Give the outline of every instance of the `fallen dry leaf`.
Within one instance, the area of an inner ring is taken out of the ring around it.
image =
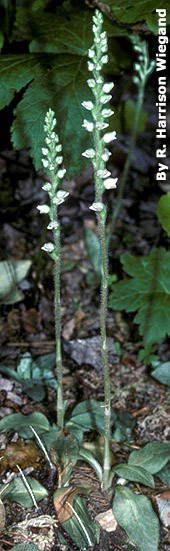
[[[54,503],[55,511],[56,511],[59,522],[63,523],[71,517],[73,513],[70,506],[74,505],[73,504],[74,499],[78,492],[78,488],[72,486],[65,488],[61,488],[56,491],[54,495]]]
[[[99,514],[95,517],[95,521],[101,526],[101,528],[107,532],[112,532],[116,530],[117,526],[117,522],[113,514],[113,513],[112,509],[110,509],[105,512]]]
[[[73,335],[75,327],[75,318],[73,318],[69,320],[64,326],[62,333],[63,338],[67,341],[69,341],[71,336]]]
[[[26,444],[20,440],[16,443],[13,443],[8,445],[5,449],[0,451],[0,475],[4,474],[7,470],[11,469],[17,472],[16,463],[23,469],[32,466],[35,468],[42,462],[42,458],[41,453],[37,447],[32,443]]]
[[[3,503],[1,499],[0,500],[0,531],[4,530],[5,526],[5,508]]]
[[[170,526],[170,489],[167,490],[156,496],[156,500],[158,508],[159,514],[161,520],[163,525],[166,527]]]

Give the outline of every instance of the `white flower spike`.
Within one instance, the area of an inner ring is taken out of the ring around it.
[[[116,132],[114,131],[112,132],[106,133],[103,137],[105,143],[109,143],[114,140],[116,139]]]
[[[95,150],[93,149],[89,149],[85,150],[82,154],[82,156],[92,159],[95,157]]]
[[[83,101],[81,104],[84,108],[91,111],[92,110],[94,106],[92,101]]]
[[[100,99],[101,104],[103,104],[103,105],[109,102],[112,98],[112,96],[110,95],[102,95]]]
[[[47,227],[47,229],[51,230],[56,229],[60,228],[59,227],[59,223],[57,221],[53,221],[49,223]]]
[[[50,210],[50,207],[48,205],[44,204],[40,205],[38,205],[37,208],[39,210],[40,214],[48,214]]]
[[[52,188],[51,183],[47,183],[49,182],[45,183],[42,187],[42,189],[48,192],[50,192],[51,188]]]
[[[111,177],[107,178],[108,179],[104,180],[104,185],[105,189],[109,190],[112,189],[116,189],[117,185],[118,178],[111,178],[113,177],[109,178]]]
[[[89,120],[84,119],[82,126],[89,132],[92,132],[94,128],[94,126],[93,122],[87,121]]]
[[[102,202],[94,202],[89,208],[89,209],[99,213],[102,211],[104,206]]]
[[[44,168],[48,168],[49,163],[48,160],[49,159],[42,159],[42,163]]]
[[[114,111],[110,109],[104,108],[102,111],[102,115],[104,118],[108,118],[114,114]]]
[[[105,83],[103,86],[103,92],[107,94],[107,93],[111,93],[110,92],[113,88],[114,87],[114,83],[112,82],[110,83]]]
[[[109,177],[111,174],[111,172],[106,169],[100,170],[100,168],[97,172],[97,174],[100,178],[105,179],[105,178],[109,178]]]
[[[69,192],[63,191],[64,190],[59,190],[56,194],[56,195],[53,199],[53,204],[58,206],[58,205],[62,204],[69,195]]]
[[[111,156],[111,152],[107,149],[105,147],[105,149],[101,157],[102,157],[102,160],[106,162],[108,161],[110,156]]]
[[[45,243],[41,248],[42,250],[48,253],[49,253],[53,252],[55,248],[53,243],[51,242],[47,242],[49,243]]]
[[[63,169],[59,169],[57,174],[58,176],[58,178],[62,179],[65,175],[66,174],[66,170],[64,167]]]

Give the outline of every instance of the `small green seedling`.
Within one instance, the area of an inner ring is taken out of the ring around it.
[[[35,401],[41,401],[44,399],[46,392],[46,387],[50,387],[57,390],[57,382],[56,378],[53,373],[52,369],[55,364],[55,354],[47,354],[39,357],[33,360],[32,356],[29,352],[25,352],[20,359],[16,370],[10,368],[6,366],[0,364],[0,372],[11,377],[13,379],[21,383],[23,391],[24,392]]]

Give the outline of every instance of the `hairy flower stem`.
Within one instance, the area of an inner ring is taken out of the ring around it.
[[[88,53],[88,68],[93,78],[87,81],[94,97],[94,101],[85,101],[81,104],[89,112],[91,112],[92,120],[84,119],[83,126],[88,132],[92,132],[94,148],[86,150],[83,154],[86,157],[92,159],[94,171],[95,189],[95,201],[90,207],[96,214],[98,222],[98,230],[101,252],[101,293],[100,316],[101,352],[103,369],[104,391],[104,453],[102,475],[102,487],[106,492],[110,486],[110,439],[111,417],[111,398],[110,377],[108,355],[106,326],[108,294],[108,254],[106,228],[107,209],[103,201],[103,194],[105,190],[116,188],[117,178],[111,178],[111,173],[106,166],[110,153],[106,145],[116,138],[116,132],[111,132],[105,133],[105,129],[109,127],[107,120],[114,113],[107,105],[111,98],[110,92],[114,86],[114,82],[105,83],[102,74],[103,67],[108,61],[108,47],[106,31],[103,31],[103,17],[97,9],[93,17],[93,26],[94,42]]]
[[[54,232],[54,237],[55,249],[57,252],[57,257],[54,264],[54,287],[55,291],[54,295],[55,321],[55,331],[56,353],[56,370],[58,386],[57,391],[57,424],[60,429],[63,429],[64,417],[63,389],[63,373],[62,364],[61,341],[61,310],[60,287],[61,260],[60,230],[60,226],[58,224],[58,228]]]
[[[101,351],[103,368],[104,382],[104,423],[105,427],[104,442],[104,450],[103,473],[103,482],[102,480],[103,489],[107,490],[109,486],[110,464],[110,431],[111,409],[110,403],[111,397],[110,378],[110,374],[108,358],[107,336],[106,329],[107,308],[108,288],[108,257],[106,235],[106,218],[102,216],[102,213],[98,215],[98,223],[99,235],[101,246],[101,257],[102,261],[101,276],[101,295],[100,318],[101,346]]]
[[[62,358],[61,347],[61,310],[60,287],[61,261],[60,227],[60,225],[58,218],[58,208],[65,200],[69,193],[60,189],[61,181],[65,174],[66,170],[60,167],[63,161],[62,148],[57,133],[55,132],[56,120],[54,112],[50,109],[49,109],[46,115],[44,128],[45,132],[45,145],[42,149],[43,156],[42,163],[51,181],[47,182],[43,185],[43,189],[48,193],[50,201],[50,206],[46,205],[38,205],[38,210],[43,214],[48,214],[50,221],[47,227],[48,230],[52,230],[53,234],[53,242],[45,243],[42,249],[49,254],[54,262],[54,298],[55,320],[55,332],[56,354],[57,395],[57,422],[58,426],[62,431],[64,422],[63,379]]]

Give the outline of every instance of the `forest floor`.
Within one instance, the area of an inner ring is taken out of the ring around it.
[[[0,153],[1,203],[1,223],[0,240],[1,258],[31,259],[32,263],[28,277],[19,285],[25,296],[21,302],[3,307],[0,322],[0,364],[15,368],[22,354],[30,351],[34,359],[45,354],[54,353],[53,283],[51,261],[39,248],[45,243],[45,226],[43,217],[38,214],[36,208],[46,197],[42,187],[43,174],[34,172],[27,152],[17,153],[6,149]],[[100,351],[99,326],[99,287],[90,262],[84,239],[85,228],[96,230],[96,223],[89,210],[94,194],[91,169],[74,180],[65,182],[63,187],[70,192],[70,199],[59,209],[62,228],[62,258],[63,262],[62,285],[62,337],[63,343],[64,393],[70,409],[80,400],[91,398],[103,401],[103,388]],[[120,430],[126,435],[124,441],[112,442],[112,449],[117,461],[123,462],[128,456],[129,449],[154,441],[164,441],[168,439],[167,417],[169,410],[168,394],[166,388],[152,378],[149,371],[138,359],[138,352],[143,347],[136,327],[132,322],[133,317],[108,310],[107,328],[111,346],[110,363],[113,408],[120,416]],[[149,110],[150,126],[146,133],[141,134],[135,151],[126,191],[115,233],[110,242],[110,272],[121,276],[120,254],[127,251],[133,254],[148,254],[153,246],[166,245],[166,238],[161,229],[156,216],[156,206],[162,190],[155,186],[153,176],[155,166],[153,132],[154,123],[153,114]],[[54,519],[54,511],[50,499],[39,503],[38,513],[6,502],[6,529],[0,539],[0,547],[3,551],[11,548],[14,543],[25,541],[22,522],[30,522],[29,541],[38,543],[43,551],[62,549],[77,549],[75,544],[68,542],[67,547],[58,543],[57,531],[49,519]],[[20,383],[2,374],[0,382],[1,418],[7,414],[20,412],[28,415],[36,410],[45,414],[52,423],[56,419],[55,391],[47,386],[44,401],[34,401],[24,392]],[[90,468],[83,464],[75,468],[73,478],[93,479],[94,491],[90,497],[88,507],[94,517],[100,512],[110,509],[109,500],[104,498]],[[121,528],[112,533],[102,532],[101,541],[94,549],[119,551],[136,549],[127,543],[126,535]],[[128,141],[122,136],[112,150],[111,164],[119,176],[126,158]],[[155,507],[155,497],[165,487],[157,480],[155,490],[142,487],[142,492],[150,496]],[[37,468],[34,475],[47,486],[49,482],[49,474],[45,465]],[[168,531],[162,525],[159,551],[166,551],[168,547]],[[158,347],[158,355],[164,360],[170,359],[170,352],[166,341]],[[9,439],[2,433],[0,440],[2,451],[7,446]],[[115,194],[109,193],[108,200],[110,214],[115,200]],[[0,473],[3,482],[11,466],[7,465],[6,472]],[[43,518],[48,515],[48,523],[42,526]],[[34,526],[35,518],[39,519],[39,525]]]

